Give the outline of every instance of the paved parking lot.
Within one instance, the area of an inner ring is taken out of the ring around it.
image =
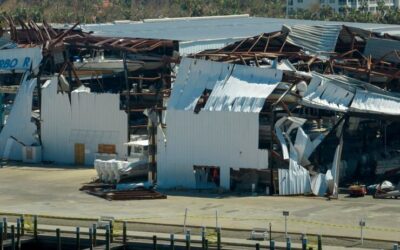
[[[400,200],[375,200],[370,197],[358,198],[349,198],[342,196],[337,200],[327,200],[323,198],[309,197],[275,197],[238,195],[226,194],[222,195],[193,191],[167,191],[168,199],[164,200],[114,201],[107,201],[78,191],[81,185],[94,179],[97,173],[92,169],[30,167],[18,166],[11,166],[0,169],[0,213],[14,213],[48,215],[66,217],[98,218],[100,216],[112,216],[116,218],[140,222],[149,222],[169,224],[183,224],[185,208],[188,209],[187,224],[201,226],[215,226],[216,221],[215,216],[218,210],[218,222],[221,227],[232,228],[250,229],[256,227],[265,227],[271,222],[274,230],[284,231],[283,209],[290,211],[288,223],[289,230],[293,232],[358,237],[360,233],[358,223],[361,218],[365,218],[367,226],[364,233],[367,238],[400,241]]]

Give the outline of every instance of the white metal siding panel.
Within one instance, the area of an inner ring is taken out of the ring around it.
[[[258,149],[258,113],[213,112],[205,111],[201,111],[198,115],[192,112],[172,110],[168,113],[167,120],[167,140],[165,149],[163,143],[158,146],[165,150],[164,161],[158,161],[158,185],[165,188],[180,186],[191,188],[195,188],[195,180],[193,172],[193,165],[219,166],[221,169],[221,184],[229,189],[229,172],[230,168],[267,168],[268,164],[268,157],[267,150],[262,150]]]
[[[168,106],[168,112],[166,118],[167,127],[166,132],[167,142],[158,144],[160,154],[158,164],[158,185],[163,188],[167,188],[179,186],[190,188],[196,188],[193,170],[194,165],[216,166],[220,167],[221,181],[221,187],[230,188],[230,168],[268,168],[268,151],[258,149],[259,135],[259,112],[266,98],[282,79],[282,71],[271,69],[267,69],[184,58],[179,71]],[[198,99],[206,88],[213,90],[205,107],[197,114],[193,112]],[[231,99],[235,99],[237,103],[228,108],[232,103]],[[159,137],[159,141],[164,139]]]
[[[199,98],[205,89],[213,90],[203,110],[216,111],[255,112],[260,111],[266,99],[278,85],[282,78],[282,72],[281,70],[252,67],[215,62],[209,61],[184,58],[181,64],[178,75],[173,87],[174,89],[168,104],[168,110],[185,110],[190,111],[194,109]]]
[[[350,104],[354,96],[354,93],[338,86],[333,81],[323,77],[318,76],[314,74],[311,82],[308,87],[307,91],[302,99],[302,105],[309,106],[324,109],[340,111],[347,111]]]
[[[44,160],[60,163],[70,164],[74,163],[74,143],[85,143],[85,165],[92,165],[98,148],[98,144],[115,144],[117,153],[120,158],[125,157],[127,150],[123,143],[127,141],[127,114],[119,109],[119,95],[113,94],[102,94],[82,92],[72,92],[70,102],[67,94],[57,93],[57,79],[53,78],[48,84],[46,83],[42,90],[42,130],[43,156]]]
[[[369,113],[393,115],[400,115],[400,99],[392,96],[375,93],[363,90],[357,90],[353,101],[350,107],[352,111],[358,112]]]
[[[28,73],[26,73],[21,82],[20,87],[14,101],[14,103],[5,125],[1,131],[0,136],[0,157],[6,156],[5,157],[12,160],[22,160],[22,145],[9,138],[12,136],[24,144],[29,146],[33,144],[39,145],[39,143],[35,136],[37,129],[35,123],[31,122],[32,112],[32,100],[34,88],[36,87],[36,78],[27,80]],[[7,146],[8,141],[13,144]],[[5,150],[8,153],[4,154]]]
[[[234,65],[231,73],[225,77],[225,81],[220,81],[216,83],[213,89],[205,107],[204,110],[215,111],[251,112],[260,112],[265,102],[265,99],[271,94],[281,81],[282,77],[282,71],[273,69],[259,68],[249,68],[248,66]]]

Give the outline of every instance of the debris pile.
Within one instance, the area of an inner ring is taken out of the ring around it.
[[[165,199],[168,197],[165,195],[160,193],[153,189],[150,189],[144,185],[126,185],[121,187],[122,184],[116,185],[111,184],[95,183],[89,183],[91,184],[86,184],[80,188],[80,191],[84,191],[88,194],[102,198],[110,201],[115,200],[134,200],[157,199]]]

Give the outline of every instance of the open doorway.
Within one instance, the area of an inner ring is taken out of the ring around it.
[[[230,190],[238,192],[255,192],[265,194],[269,194],[272,189],[271,184],[271,169],[258,169],[242,168],[236,169],[230,168]]]
[[[193,168],[196,182],[196,189],[211,189],[220,187],[220,168],[215,166],[196,166],[196,164]]]

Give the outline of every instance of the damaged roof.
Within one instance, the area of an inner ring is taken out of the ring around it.
[[[173,18],[144,20],[139,22],[96,24],[82,25],[83,31],[93,31],[95,35],[106,36],[114,36],[137,37],[159,39],[166,39],[184,41],[191,41],[210,40],[226,38],[243,38],[258,35],[256,34],[271,32],[278,30],[284,25],[292,26],[295,25],[324,25],[328,24],[343,25],[365,29],[377,32],[394,33],[398,34],[400,31],[400,25],[377,24],[369,23],[337,22],[320,21],[293,19],[272,18],[250,17],[247,15],[233,16],[200,18]]]
[[[168,109],[194,111],[197,103],[202,94],[206,90],[210,90],[211,92],[203,110],[208,111],[256,112],[260,112],[264,104],[265,100],[273,91],[281,81],[283,72],[275,69],[269,69],[222,63],[188,58],[184,58],[181,63],[180,67],[171,97],[168,104]]]
[[[305,106],[335,111],[347,112],[363,114],[392,115],[400,115],[400,96],[391,92],[386,91],[368,83],[356,80],[349,77],[337,75],[324,75],[313,72],[313,77],[304,96],[301,100],[301,103]]]
[[[329,52],[334,52],[336,45],[342,26],[340,25],[320,25],[316,26],[300,25],[295,25],[291,27],[284,25],[283,28],[284,31],[288,32],[288,35],[286,41],[291,44],[295,45],[302,48],[307,51],[314,53]]]

